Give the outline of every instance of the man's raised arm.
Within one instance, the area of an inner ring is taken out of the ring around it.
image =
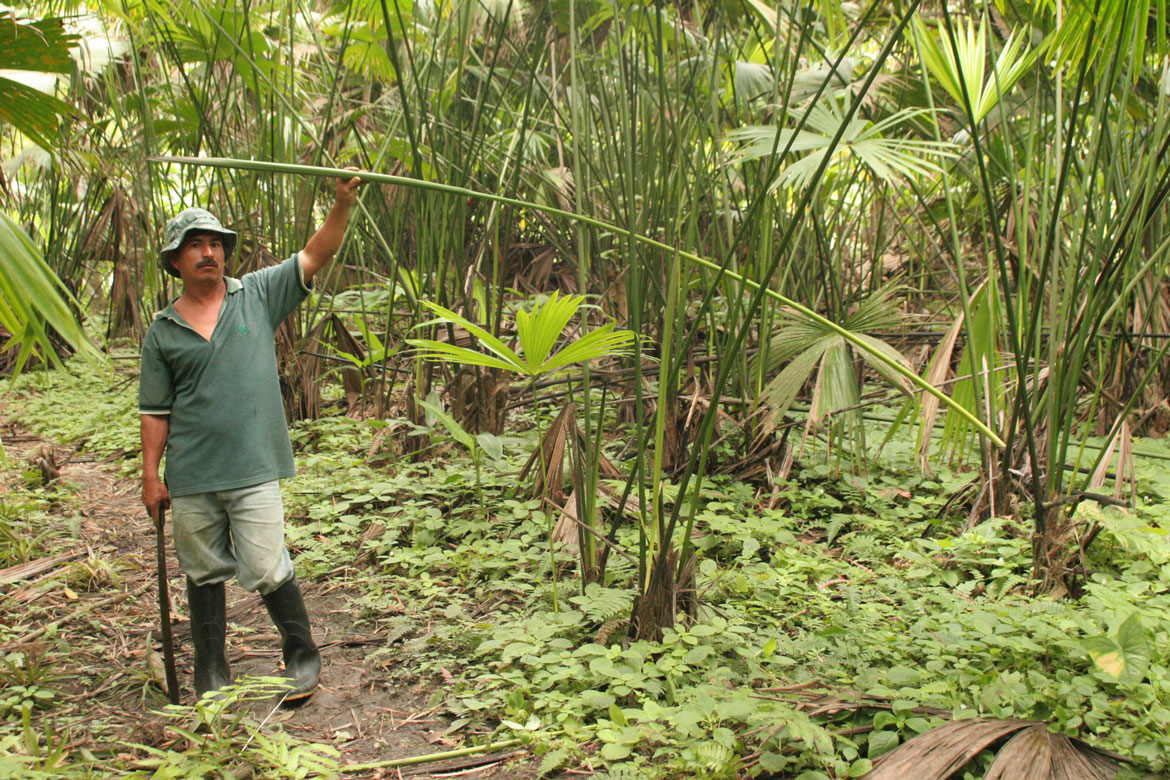
[[[361,184],[360,178],[355,177],[348,180],[338,180],[334,202],[328,217],[299,253],[299,259],[305,284],[309,284],[316,273],[329,264],[340,247],[348,221],[349,211],[356,201],[358,188]]]

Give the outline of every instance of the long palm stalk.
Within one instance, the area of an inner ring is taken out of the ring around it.
[[[806,306],[733,272],[728,271],[716,263],[691,252],[675,248],[662,242],[596,218],[581,215],[555,207],[451,185],[388,174],[348,171],[341,169],[250,160],[203,157],[164,156],[148,158],[150,162],[279,173],[288,175],[336,178],[357,175],[364,181],[410,187],[469,198],[478,198],[576,220],[631,239],[641,244],[669,252],[677,252],[679,257],[711,271],[719,272],[748,288],[795,310],[818,324],[848,340],[858,349],[871,353],[876,360],[949,406],[958,414],[964,417],[991,441],[1002,447],[1001,438],[968,410],[954,405],[946,395],[886,354],[877,351],[843,327],[825,318]]]

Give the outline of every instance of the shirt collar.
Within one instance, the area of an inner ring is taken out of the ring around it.
[[[152,320],[169,319],[176,321],[182,321],[174,307],[174,302],[179,299],[176,296],[163,310],[156,312],[153,316]],[[227,294],[233,294],[238,292],[243,289],[242,282],[236,278],[224,276],[224,278]]]

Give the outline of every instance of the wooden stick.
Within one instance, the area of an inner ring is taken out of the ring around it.
[[[378,762],[348,765],[340,768],[342,772],[347,774],[383,768],[391,768],[438,762],[444,760],[472,755],[515,746],[522,742],[518,738],[489,744],[431,754]]]

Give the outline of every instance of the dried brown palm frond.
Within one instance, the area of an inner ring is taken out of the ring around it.
[[[113,269],[107,306],[107,338],[130,334],[141,336],[144,332],[140,311],[140,291],[143,286],[139,256],[141,214],[133,199],[115,182],[110,193],[93,219],[79,229],[75,263],[76,269],[103,267],[108,263]]]
[[[540,442],[521,470],[518,479],[526,479],[530,473],[534,475],[533,493],[558,505],[563,505],[564,465],[565,448],[570,431],[577,428],[575,405],[567,402],[561,411],[548,427]]]
[[[580,518],[579,498],[575,487],[569,494],[560,510],[561,514],[554,531],[554,540],[559,544],[572,547],[579,547],[579,529],[582,524]],[[636,520],[639,516],[637,498],[632,496],[627,498],[625,504],[621,503],[620,493],[605,483],[599,483],[597,489],[597,502],[605,506],[609,511],[622,513],[631,520]],[[599,475],[605,479],[622,479],[625,475],[621,474],[611,462],[602,454],[599,466]]]
[[[954,321],[933,355],[926,377],[927,381],[936,386],[941,386],[948,377],[953,374],[951,367],[954,358],[956,346],[964,325],[964,317],[961,312]],[[940,402],[935,397],[923,394],[921,401],[921,424],[919,428],[919,439],[916,459],[920,468],[924,470],[929,470],[929,454],[932,443],[931,435],[938,417]]]
[[[576,406],[568,402],[547,429],[540,443],[526,462],[519,475],[519,479],[526,479],[530,473],[534,473],[534,494],[542,496],[559,506],[564,506],[564,460],[569,436],[576,436],[578,443],[583,442],[584,434],[577,422]],[[625,476],[603,453],[597,452],[599,475],[605,478],[619,479]],[[616,507],[617,501],[612,499]]]
[[[1076,778],[1080,780],[1109,780],[1117,774],[1119,768],[1116,763],[1083,742],[1050,732],[1044,724],[1037,724],[1017,732],[1001,749],[986,775],[984,780],[1044,780],[1061,778]]]
[[[877,759],[872,769],[862,780],[945,780],[957,772],[984,750],[992,749],[1008,737],[985,776],[987,780],[1111,780],[1119,770],[1115,757],[1077,740],[1049,732],[1045,723],[1020,719],[1001,720],[977,718],[953,721],[916,737]]]

